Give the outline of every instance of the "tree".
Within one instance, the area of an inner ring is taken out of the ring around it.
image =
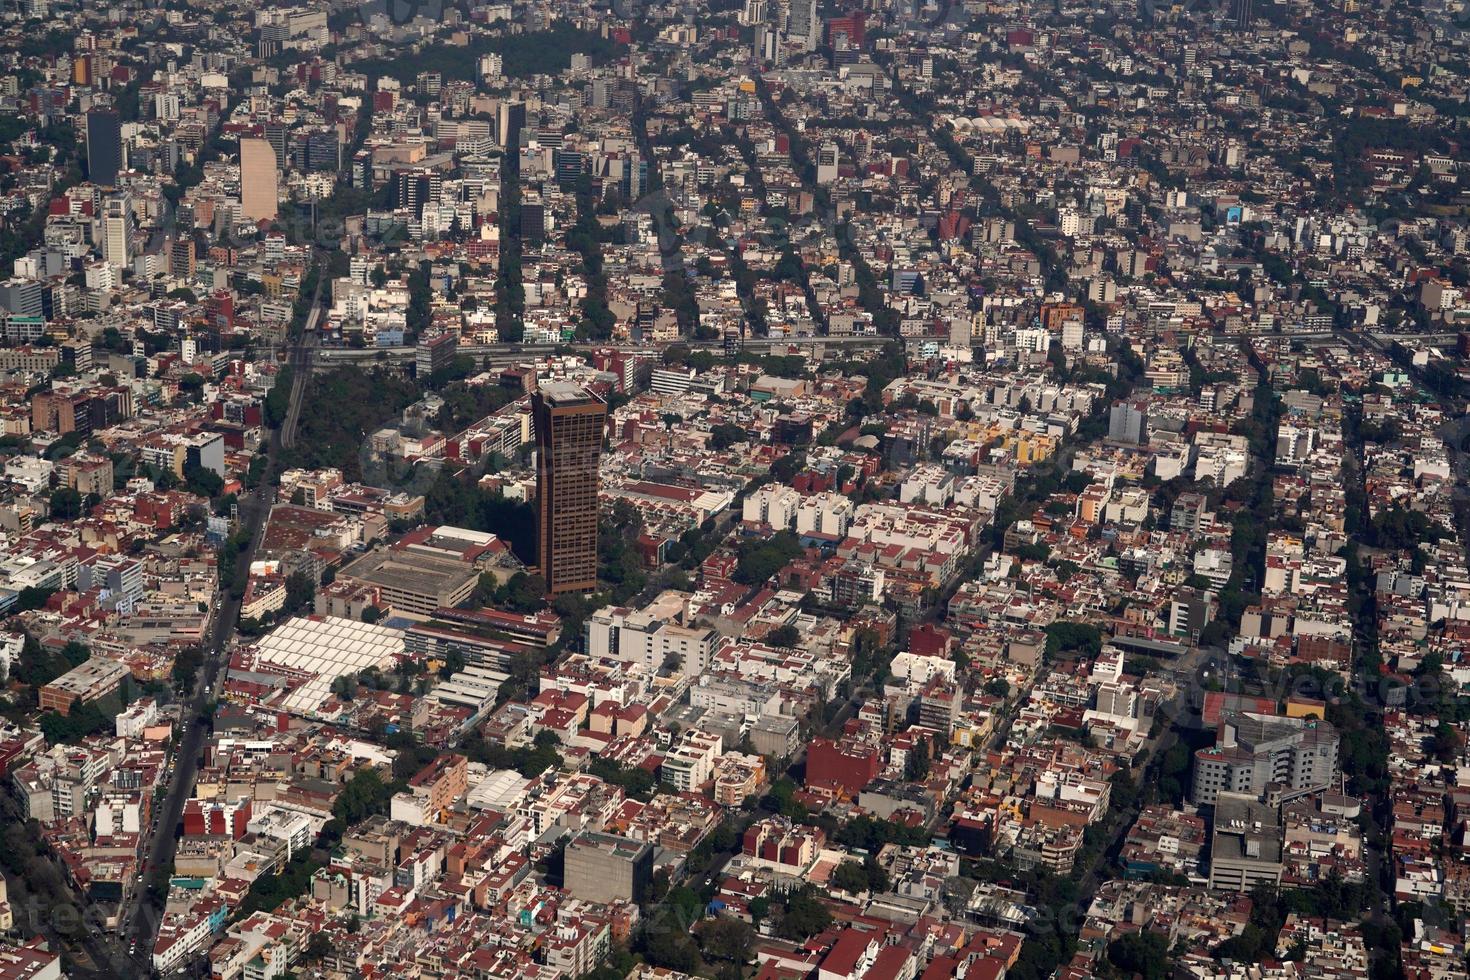
[[[64,521],[76,520],[81,516],[82,508],[82,498],[78,491],[69,487],[60,487],[51,493],[50,502],[50,515],[53,520]]]
[[[814,887],[807,885],[789,894],[777,928],[778,935],[789,940],[803,941],[828,927],[832,920],[831,912],[818,896]]]
[[[1085,656],[1095,657],[1101,652],[1102,642],[1101,630],[1097,627],[1089,624],[1066,621],[1058,621],[1047,626],[1045,632],[1047,638],[1045,652],[1049,658],[1064,653],[1079,651]]]
[[[286,582],[286,596],[283,611],[287,614],[294,614],[312,605],[314,601],[316,590],[316,585],[309,573],[298,571],[288,575]]]
[[[773,630],[767,634],[767,641],[771,644],[778,647],[793,647],[799,644],[801,637],[800,631],[794,625],[786,624]]]
[[[197,373],[189,372],[179,380],[179,390],[188,397],[190,401],[197,403],[201,400],[205,379]]]
[[[1167,940],[1163,934],[1152,932],[1126,934],[1108,945],[1107,955],[1109,962],[1128,976],[1141,976],[1146,980],[1166,980],[1170,975]]]
[[[753,585],[763,583],[773,576],[790,561],[802,553],[802,548],[794,533],[784,530],[765,540],[753,540],[741,545],[738,552],[737,566],[733,578],[740,584]]]
[[[869,892],[876,894],[888,891],[891,884],[888,873],[879,863],[876,857],[870,854],[865,857],[863,863],[863,869],[867,879]]]
[[[750,441],[750,434],[744,427],[731,423],[719,423],[712,427],[710,444],[711,448],[717,451],[723,451],[736,444]]]
[[[729,916],[716,916],[700,923],[697,933],[699,943],[705,955],[710,958],[744,964],[749,958],[753,935],[752,927],[742,920]]]
[[[313,934],[307,944],[304,955],[309,962],[321,962],[332,950],[331,938],[322,930]]]
[[[115,710],[111,715],[97,702],[78,702],[73,704],[67,714],[49,711],[40,716],[40,728],[50,744],[68,744],[77,742],[87,737],[114,728]]]
[[[546,609],[546,583],[544,577],[538,574],[530,575],[524,572],[516,572],[507,581],[503,587],[496,590],[493,597],[495,602],[514,612],[523,613],[534,613]]]
[[[220,495],[223,489],[224,483],[223,479],[212,470],[195,464],[188,464],[184,470],[184,476],[186,487],[189,491],[203,497],[212,499]]]
[[[358,770],[348,782],[333,804],[333,815],[349,827],[371,815],[385,812],[392,792],[375,768],[365,768]]]
[[[831,879],[831,884],[835,887],[854,895],[864,892],[868,887],[868,876],[861,863],[849,860],[842,863],[833,873]]]
[[[666,915],[644,929],[642,933],[644,955],[651,964],[684,973],[693,973],[700,967],[700,952],[687,932],[675,924],[669,924],[670,916]]]
[[[924,738],[917,741],[912,751],[907,754],[905,762],[904,775],[906,780],[915,782],[925,780],[930,772],[930,744],[928,738]]]
[[[1431,751],[1434,757],[1442,763],[1448,764],[1453,762],[1460,751],[1461,743],[1461,738],[1455,726],[1445,722],[1441,722],[1436,729],[1431,739]]]

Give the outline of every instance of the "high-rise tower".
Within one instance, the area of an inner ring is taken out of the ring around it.
[[[537,532],[540,569],[550,595],[576,591],[592,591],[596,586],[599,463],[607,412],[606,403],[580,386],[563,381],[544,384],[532,395],[537,455]]]
[[[116,186],[118,174],[123,169],[120,117],[116,111],[103,109],[93,109],[86,114],[86,146],[89,180],[98,186],[110,188]]]
[[[252,221],[277,218],[278,198],[279,172],[275,149],[266,139],[248,137],[240,139],[241,195],[241,211],[244,217]]]

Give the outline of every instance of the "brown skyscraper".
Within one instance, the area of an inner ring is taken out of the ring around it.
[[[555,382],[542,385],[533,395],[533,412],[537,450],[538,504],[538,549],[541,574],[546,582],[549,596],[596,588],[599,459],[606,422],[606,404],[581,386],[563,382]]]

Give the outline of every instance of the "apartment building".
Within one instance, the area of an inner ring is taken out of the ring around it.
[[[1339,734],[1327,721],[1250,713],[1243,713],[1225,722],[1219,744],[1196,752],[1191,798],[1198,805],[1214,804],[1222,793],[1246,794],[1257,798],[1269,793],[1278,800],[1287,800],[1329,787],[1338,773]]]

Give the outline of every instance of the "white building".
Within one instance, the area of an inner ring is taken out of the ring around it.
[[[955,663],[947,658],[921,655],[908,652],[901,652],[894,657],[889,668],[889,673],[911,685],[923,686],[935,677],[943,677],[946,681],[953,682],[955,674]]]
[[[158,716],[157,702],[150,697],[136,701],[115,717],[115,732],[118,737],[127,738],[140,738],[145,729],[156,723]]]
[[[776,529],[789,528],[794,525],[797,511],[801,504],[801,495],[791,487],[780,485],[767,485],[748,495],[743,502],[742,517],[746,522],[767,524]]]
[[[796,513],[793,529],[800,535],[821,535],[839,539],[845,537],[853,519],[854,505],[848,497],[830,490],[802,498]]]
[[[132,239],[134,231],[134,221],[130,198],[127,194],[109,196],[103,205],[100,240],[102,256],[109,266],[121,270],[127,267],[131,259]]]
[[[723,749],[722,738],[718,735],[691,729],[683,733],[679,742],[662,762],[662,778],[681,792],[693,792],[712,778],[715,764]]]
[[[8,679],[11,665],[18,660],[24,647],[25,637],[23,633],[0,633],[0,679]]]
[[[717,635],[712,628],[683,626],[685,594],[670,591],[662,594],[641,611],[609,606],[597,611],[587,622],[587,652],[591,658],[605,658],[641,665],[651,671],[658,671],[667,660],[676,659],[683,674],[692,675],[705,671],[714,651]]]
[[[140,802],[136,793],[113,793],[105,796],[99,801],[94,811],[94,833],[97,838],[111,837],[120,834],[138,834],[141,830],[141,819]]]
[[[191,911],[180,915],[166,919],[160,929],[152,957],[154,969],[161,974],[168,973],[185,963],[192,956],[204,948],[212,933],[210,915]]]

